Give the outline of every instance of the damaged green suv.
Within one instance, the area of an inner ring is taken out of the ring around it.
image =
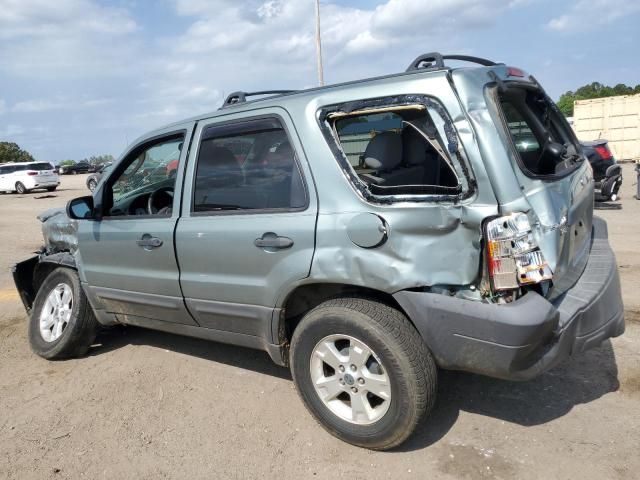
[[[128,324],[265,350],[280,365],[289,366],[300,396],[312,414],[331,433],[348,442],[373,449],[390,449],[404,441],[435,404],[438,367],[478,373],[504,379],[527,380],[625,330],[619,280],[604,221],[593,217],[593,175],[569,125],[535,79],[522,70],[474,57],[432,53],[418,57],[404,73],[302,91],[256,92],[264,98],[248,100],[249,92],[232,93],[218,111],[166,126],[138,139],[103,178],[92,196],[72,200],[65,210],[42,215],[45,245],[39,255],[14,266],[14,279],[30,317],[29,339],[36,354],[52,359],[81,355],[91,346],[100,325]],[[472,62],[471,68],[451,68],[450,60]]]

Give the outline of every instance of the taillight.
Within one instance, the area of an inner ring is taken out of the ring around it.
[[[34,171],[29,171],[28,170],[27,175],[31,176],[35,176],[38,175],[38,172]]]
[[[486,225],[488,267],[494,291],[512,290],[524,285],[535,284],[543,281],[552,279],[552,272],[533,237],[528,217],[523,213],[515,213],[491,220]]]
[[[595,150],[601,158],[603,160],[608,160],[612,158],[612,154],[608,147],[605,145],[600,145],[595,147]]]

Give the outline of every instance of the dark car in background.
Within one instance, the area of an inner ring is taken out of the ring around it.
[[[601,202],[610,201],[614,201],[618,199],[618,192],[622,183],[622,171],[621,167],[616,161],[608,145],[608,141],[603,139],[592,141],[585,141],[581,142],[584,154],[586,155],[592,167],[594,178],[595,200]]]
[[[85,161],[81,161],[72,165],[66,165],[58,167],[58,173],[62,175],[63,174],[69,174],[88,173],[90,169],[90,163]]]

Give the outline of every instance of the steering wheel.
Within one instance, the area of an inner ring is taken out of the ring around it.
[[[155,215],[162,211],[171,207],[173,200],[173,196],[174,186],[166,186],[158,189],[154,191],[149,195],[147,203],[147,210],[150,215]],[[157,200],[164,199],[166,204],[158,209],[156,206]]]

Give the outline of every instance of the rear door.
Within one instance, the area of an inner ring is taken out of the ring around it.
[[[270,337],[270,319],[279,295],[287,285],[308,276],[313,253],[317,205],[316,196],[300,143],[287,112],[278,108],[272,108],[200,122],[196,131],[189,161],[182,213],[176,232],[176,250],[181,272],[181,285],[188,308],[202,327],[257,337]]]

